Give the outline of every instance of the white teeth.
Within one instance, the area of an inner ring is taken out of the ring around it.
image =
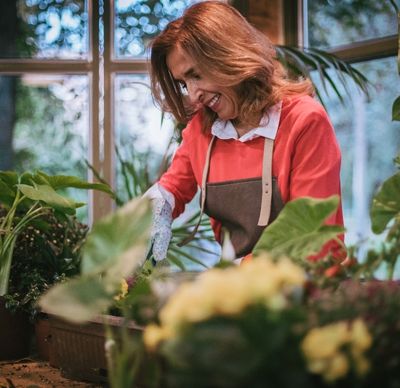
[[[214,96],[208,104],[208,105],[211,109],[218,101],[220,97],[220,94],[218,94]]]

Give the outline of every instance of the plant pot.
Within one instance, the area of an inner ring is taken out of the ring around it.
[[[49,315],[51,342],[50,365],[61,369],[62,375],[70,379],[83,380],[93,382],[107,382],[107,362],[105,352],[105,324],[113,330],[117,330],[123,325],[123,318],[109,315],[102,315],[86,324],[74,324],[63,320],[54,315]],[[133,332],[137,332],[142,329],[132,323],[129,326],[129,331]]]
[[[32,324],[30,323],[28,315],[23,313],[11,313],[5,306],[5,301],[3,297],[0,297],[0,360],[12,360],[27,357],[30,353],[30,348],[32,336]]]
[[[51,358],[51,339],[50,324],[49,317],[42,313],[35,323],[34,327],[36,344],[36,351],[38,358],[45,361],[49,361]]]

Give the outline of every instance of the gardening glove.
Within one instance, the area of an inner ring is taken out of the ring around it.
[[[171,228],[172,220],[172,208],[170,204],[163,198],[153,198],[151,201],[152,205],[153,215],[151,233],[151,237],[150,250],[152,250],[154,262],[153,260],[154,265],[158,262],[166,258],[168,249],[172,234]]]

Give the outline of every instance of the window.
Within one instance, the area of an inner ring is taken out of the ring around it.
[[[371,236],[369,221],[369,208],[373,194],[382,182],[396,171],[393,160],[400,150],[399,122],[391,122],[391,106],[398,94],[399,84],[396,59],[397,25],[396,13],[389,1],[380,2],[371,0],[328,1],[322,0],[310,0],[303,3],[304,23],[304,45],[328,50],[349,61],[367,77],[371,84],[369,99],[351,84],[343,102],[333,99],[327,99],[327,109],[333,122],[342,151],[342,179],[343,203],[347,232],[346,239],[348,244],[361,243]]]
[[[0,131],[0,169],[14,169],[18,171],[41,169],[50,174],[67,174],[93,179],[93,171],[98,172],[121,193],[122,201],[128,198],[121,161],[132,158],[137,168],[146,156],[150,162],[149,180],[157,177],[156,164],[162,157],[172,132],[172,123],[159,112],[152,102],[147,73],[147,45],[150,39],[160,32],[169,21],[179,16],[194,0],[157,1],[151,0],[17,0],[0,2],[0,92],[2,125]],[[90,211],[80,215],[84,219],[96,219],[112,210],[113,201],[104,194],[92,192],[90,202]],[[74,192],[72,196],[77,199],[87,201],[86,197],[82,198],[82,193]],[[88,169],[86,162],[94,167]]]

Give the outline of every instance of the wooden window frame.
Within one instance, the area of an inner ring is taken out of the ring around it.
[[[61,74],[86,75],[89,80],[89,150],[87,157],[96,170],[101,173],[102,177],[114,187],[115,181],[114,134],[114,81],[116,74],[148,74],[148,68],[146,59],[118,59],[114,57],[114,0],[87,0],[86,4],[88,15],[88,35],[89,43],[87,59],[68,60],[23,58],[8,59],[0,59],[0,75],[47,74]],[[108,196],[97,191],[91,191],[89,201],[89,220],[90,224],[112,211],[114,206],[114,201]],[[103,50],[100,49],[101,39],[99,26],[102,22],[104,26],[104,38]],[[89,170],[88,175],[90,180],[94,180],[93,174]]]

